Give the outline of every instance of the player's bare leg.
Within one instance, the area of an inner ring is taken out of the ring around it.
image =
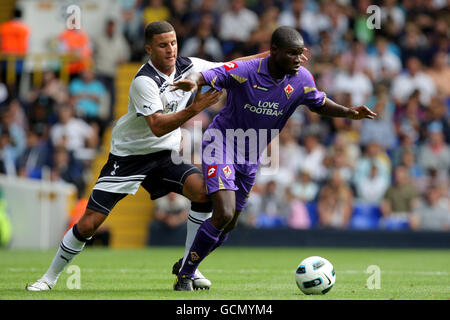
[[[220,190],[210,195],[213,203],[213,213],[211,218],[203,222],[199,228],[193,243],[189,250],[189,254],[177,277],[177,281],[174,286],[174,290],[181,291],[189,291],[193,290],[193,279],[195,271],[200,263],[210,252],[216,248],[220,240],[222,233],[227,225],[232,222],[235,215],[235,208],[236,202],[235,191],[231,190]]]
[[[29,291],[44,291],[52,289],[55,286],[59,276],[66,266],[71,262],[73,258],[81,252],[85,245],[86,241],[90,239],[108,216],[90,209],[86,209],[86,211],[77,224],[65,233],[57,252],[47,272],[38,280],[32,284],[25,287]]]
[[[188,176],[185,181],[183,187],[183,195],[193,202],[192,204],[187,223],[187,230],[185,246],[185,252],[183,258],[179,259],[173,266],[172,271],[173,275],[178,275],[178,273],[186,259],[196,235],[199,227],[205,220],[211,217],[212,211],[211,201],[206,194],[206,186],[202,174],[195,173]],[[209,289],[212,283],[197,269],[194,275],[194,289]]]

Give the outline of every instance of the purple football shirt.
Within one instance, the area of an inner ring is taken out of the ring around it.
[[[234,152],[234,162],[237,154],[245,155],[245,163],[253,166],[257,169],[260,154],[274,137],[274,133],[281,131],[289,118],[299,105],[305,105],[311,108],[319,108],[325,103],[326,95],[317,89],[312,74],[305,68],[301,66],[297,75],[286,75],[283,79],[277,80],[270,76],[268,70],[268,57],[246,61],[229,62],[220,67],[202,72],[205,82],[217,90],[226,89],[227,93],[226,105],[213,120],[204,136],[209,141],[215,140],[207,134],[209,130],[214,129],[221,132],[223,136],[224,150],[227,137],[227,129],[241,129],[246,135],[246,139],[239,141],[239,138],[232,137],[235,141],[234,150],[226,150],[223,152]],[[256,153],[256,162],[250,155]],[[218,134],[212,134],[214,137]]]

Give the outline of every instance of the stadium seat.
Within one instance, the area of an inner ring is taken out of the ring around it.
[[[357,203],[354,207],[349,225],[350,229],[363,230],[373,230],[378,228],[381,215],[381,212],[379,207],[375,205],[371,204]]]
[[[392,216],[394,217],[383,218],[380,222],[380,228],[384,229],[385,230],[398,231],[405,230],[409,230],[410,227],[408,218],[404,217],[398,217]]]
[[[263,213],[262,213],[258,215],[256,223],[256,227],[261,228],[275,228],[286,227],[287,223],[286,222],[282,217],[270,215]]]

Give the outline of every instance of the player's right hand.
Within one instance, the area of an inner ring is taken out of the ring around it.
[[[212,88],[205,92],[206,93],[201,93],[201,90],[198,90],[191,107],[192,108],[199,112],[208,107],[213,105],[218,102],[219,99],[222,94],[222,91],[217,91],[216,89]]]
[[[193,92],[197,90],[198,88],[196,82],[188,79],[184,79],[175,82],[169,85],[175,87],[170,90],[172,92],[178,90],[182,90],[186,92]]]

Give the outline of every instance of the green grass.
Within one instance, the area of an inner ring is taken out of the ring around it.
[[[0,300],[11,299],[89,299],[164,299],[179,300],[183,299],[278,300],[361,299],[407,299],[450,299],[450,250],[409,250],[363,249],[287,248],[220,248],[203,262],[200,269],[214,283],[210,291],[175,292],[171,289],[175,277],[170,274],[173,263],[184,252],[184,248],[172,248],[152,247],[147,249],[137,250],[119,250],[87,248],[71,263],[80,267],[81,273],[81,290],[71,290],[66,287],[71,274],[63,272],[56,287],[48,292],[28,292],[24,290],[25,285],[39,278],[47,269],[56,251],[46,251],[0,250]],[[300,292],[295,283],[294,277],[295,269],[302,259],[312,255],[323,256],[332,262],[336,271],[336,284],[330,292],[322,296],[307,296]],[[369,276],[366,272],[369,265],[377,265],[381,270],[381,288],[369,290],[366,286],[366,282]]]

